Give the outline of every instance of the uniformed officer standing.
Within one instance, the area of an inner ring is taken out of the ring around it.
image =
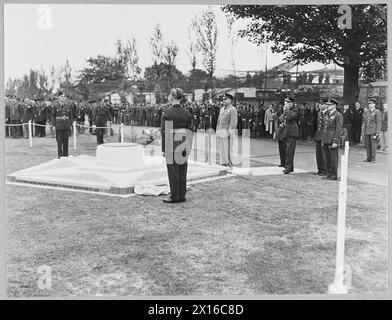
[[[334,99],[329,99],[326,103],[328,110],[325,118],[324,128],[321,140],[322,140],[323,145],[326,156],[326,162],[327,176],[323,178],[331,180],[337,180],[338,166],[338,150],[343,129],[343,115],[336,110],[336,106],[338,105],[338,101]]]
[[[233,151],[232,151],[234,135],[234,130],[237,130],[238,114],[236,108],[231,104],[234,98],[231,94],[225,93],[223,97],[223,106],[220,110],[216,131],[217,140],[217,144],[219,148],[220,159],[221,165],[226,166],[233,167],[232,157]]]
[[[375,163],[375,159],[377,150],[377,142],[380,136],[381,128],[381,115],[380,111],[375,108],[376,103],[376,99],[370,98],[368,104],[368,111],[363,113],[363,131],[365,140],[365,144],[367,155],[365,162],[370,162]]]
[[[167,169],[171,193],[171,196],[163,201],[169,203],[185,202],[186,188],[187,162],[192,145],[192,130],[190,130],[192,125],[192,117],[188,110],[181,107],[180,103],[183,98],[183,91],[179,87],[171,90],[169,97],[171,105],[162,115],[161,127],[162,143],[162,149],[163,155],[166,159]],[[170,132],[172,128],[174,132]]]
[[[288,174],[294,171],[294,158],[296,145],[296,141],[299,137],[298,118],[298,109],[294,105],[294,99],[290,97],[286,97],[283,109],[283,138],[284,140],[286,157],[284,174]]]
[[[326,103],[327,101],[326,99],[322,99],[320,104],[319,105],[320,110],[318,111],[317,116],[317,127],[314,139],[316,146],[316,157],[317,167],[318,171],[314,174],[324,176],[327,174],[326,163],[326,157],[324,149],[321,140],[324,129],[325,122],[325,118],[327,114],[327,107]]]
[[[71,126],[74,119],[74,115],[72,112],[71,104],[67,103],[65,95],[60,92],[58,101],[54,104],[52,112],[52,122],[55,127],[56,136],[58,151],[58,158],[63,157],[68,157],[68,149],[69,135],[71,130]]]
[[[103,100],[99,105],[95,111],[93,119],[93,123],[97,126],[96,132],[97,140],[97,144],[99,145],[104,143],[103,138],[105,131],[104,127],[106,126],[107,121],[112,121],[112,119],[108,109],[106,108],[105,103]]]
[[[6,97],[5,114],[5,122],[6,120],[5,133],[6,137],[9,137],[10,135],[10,127],[6,125],[9,124],[10,124],[10,106],[11,100],[9,96]]]
[[[283,109],[278,109],[277,112],[276,122],[277,126],[277,135],[278,145],[280,160],[280,165],[277,167],[285,167],[286,159],[286,148],[285,141],[283,136],[284,126],[284,114]]]
[[[45,137],[46,135],[46,130],[45,132],[47,119],[47,114],[45,105],[42,100],[38,104],[35,118],[38,125],[36,129],[36,132],[37,136],[41,137]]]

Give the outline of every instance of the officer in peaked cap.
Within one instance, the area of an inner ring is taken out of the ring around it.
[[[370,98],[368,101],[368,111],[363,114],[363,131],[367,156],[367,158],[363,161],[375,163],[375,159],[377,150],[377,143],[380,137],[381,131],[381,112],[375,108],[377,101],[375,98]]]
[[[326,162],[327,176],[323,178],[331,180],[337,180],[338,166],[338,149],[343,128],[343,115],[336,110],[336,108],[339,103],[337,100],[330,98],[326,103],[327,107],[327,111],[324,120],[324,126],[323,133],[321,139],[325,153],[326,157]]]
[[[328,99],[322,98],[319,104],[320,108],[317,114],[317,127],[316,132],[314,136],[314,140],[316,145],[316,162],[318,171],[314,174],[324,176],[326,175],[326,157],[324,149],[322,143],[321,138],[324,130],[325,118],[327,114],[327,104]]]
[[[296,145],[296,141],[299,137],[298,118],[298,109],[294,105],[294,99],[289,96],[284,100],[283,117],[283,136],[285,147],[285,168],[283,172],[284,174],[288,174],[294,171],[294,158]]]
[[[53,107],[52,112],[52,123],[54,124],[56,132],[56,136],[58,151],[58,158],[63,157],[68,157],[68,147],[69,137],[71,129],[71,125],[74,119],[74,115],[71,106],[67,103],[65,95],[61,92],[59,92],[59,98]]]
[[[220,159],[221,165],[230,167],[232,170],[233,166],[232,156],[233,152],[233,140],[235,136],[234,132],[237,128],[238,122],[238,113],[236,108],[232,104],[234,97],[228,93],[223,94],[223,105],[220,110],[219,115],[217,122],[216,132],[217,138],[217,146],[219,147]]]

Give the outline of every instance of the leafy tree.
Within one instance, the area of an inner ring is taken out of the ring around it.
[[[202,63],[205,69],[209,75],[210,84],[211,88],[211,96],[212,98],[213,86],[213,76],[215,71],[216,65],[217,39],[218,32],[216,18],[214,13],[212,10],[208,10],[201,13],[197,18],[196,30],[197,34],[197,43],[199,47],[203,57]]]
[[[273,52],[287,54],[286,61],[298,61],[303,64],[315,61],[326,63],[333,62],[344,68],[344,104],[351,104],[358,98],[359,92],[358,82],[361,67],[365,74],[374,67],[374,60],[384,64],[387,47],[387,37],[386,4],[374,4],[370,5],[351,5],[352,23],[351,28],[343,28],[339,24],[342,13],[338,13],[339,5],[305,5],[293,6],[279,5],[267,6],[227,5],[223,7],[223,11],[233,13],[238,18],[247,18],[251,20],[247,27],[238,34],[257,44],[262,44],[269,41],[274,42],[271,48]]]
[[[196,32],[197,24],[197,19],[196,17],[191,20],[190,26],[189,24],[188,29],[188,40],[189,40],[188,44],[187,53],[190,59],[190,61],[192,68],[192,101],[195,101],[195,88],[196,84],[195,71],[197,63],[197,53],[199,52],[199,48],[197,42],[197,36]]]
[[[174,71],[175,67],[176,60],[178,53],[178,47],[173,41],[165,47],[164,60],[166,64],[166,66],[168,81],[170,87],[174,87],[177,79]]]
[[[102,82],[106,80],[116,80],[120,79],[124,77],[123,70],[122,66],[119,64],[117,59],[100,55],[96,57],[87,59],[88,67],[85,67],[81,72],[80,80],[84,80],[88,83],[95,83]]]
[[[159,79],[160,79],[162,70],[161,68],[162,64],[164,61],[164,49],[163,36],[159,24],[156,24],[154,28],[153,36],[151,37],[150,42],[152,48],[153,68],[155,68],[155,72],[158,78]]]

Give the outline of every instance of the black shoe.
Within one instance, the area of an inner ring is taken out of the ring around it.
[[[314,173],[312,174],[314,175],[321,175],[321,173],[322,172],[318,171]]]
[[[280,165],[277,167],[284,167],[284,165]]]
[[[283,174],[288,174],[294,171],[292,170],[287,170],[287,169],[283,171]]]
[[[168,203],[176,203],[180,202],[180,201],[172,199],[170,196],[169,198],[163,199],[163,202]]]

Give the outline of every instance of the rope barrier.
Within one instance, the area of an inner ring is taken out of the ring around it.
[[[87,128],[96,129],[110,129],[113,127],[104,127],[88,126],[84,125],[76,124],[76,126]]]
[[[5,126],[13,127],[18,126],[28,125],[30,123],[21,123],[19,124],[5,124]]]

